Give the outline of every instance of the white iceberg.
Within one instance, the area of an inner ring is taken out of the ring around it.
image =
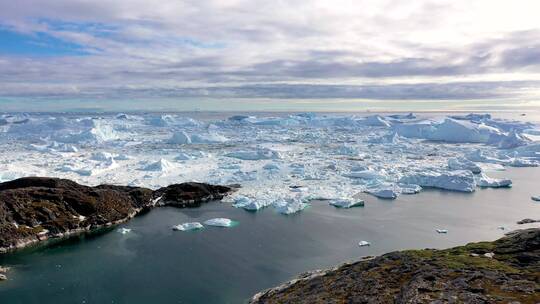
[[[481,175],[477,176],[477,185],[481,187],[501,188],[502,187],[511,187],[512,183],[513,182],[509,179],[501,179],[491,178],[486,175],[482,173]]]
[[[338,208],[349,208],[361,206],[364,206],[364,201],[362,200],[342,199],[338,199],[340,200],[333,200],[329,202],[329,204]]]
[[[409,173],[404,176],[400,179],[400,183],[411,184],[415,184],[424,187],[429,187],[462,192],[471,192],[475,191],[476,183],[473,173],[467,170],[445,171],[426,170],[421,172]]]
[[[149,164],[145,166],[142,170],[147,171],[166,172],[170,171],[176,168],[174,164],[170,162],[165,159],[161,158],[161,159],[155,162]]]
[[[391,127],[391,123],[389,122],[383,117],[379,115],[371,115],[373,116],[369,116],[365,117],[363,121],[361,121],[363,125],[370,126]]]
[[[371,244],[371,243],[367,241],[360,241],[358,244],[358,246],[363,247],[372,245]]]
[[[204,228],[204,227],[201,223],[197,222],[187,222],[189,223],[185,223],[173,226],[172,229],[176,231],[182,231],[199,230]]]
[[[482,170],[478,165],[471,161],[467,159],[462,157],[457,157],[459,158],[452,158],[448,160],[448,165],[449,169],[454,170],[470,170],[472,173],[477,174],[481,172]]]
[[[270,201],[262,199],[257,199],[257,200],[244,196],[240,195],[233,199],[233,207],[240,208],[242,208],[249,211],[257,211],[270,205],[271,203]]]
[[[183,131],[179,131],[174,133],[169,140],[168,143],[175,144],[191,144],[192,142],[191,138],[187,133]]]
[[[224,136],[214,133],[209,133],[207,134],[195,134],[191,136],[191,139],[192,143],[197,144],[210,144],[223,143],[229,140]]]
[[[235,222],[230,219],[226,218],[212,218],[214,219],[210,219],[204,222],[204,224],[209,226],[224,227],[231,227],[233,226]]]
[[[377,189],[370,189],[366,191],[368,193],[376,197],[386,199],[395,199],[398,197],[399,193],[396,189],[389,189],[391,188],[385,189],[379,189],[375,188]]]
[[[296,199],[290,199],[286,200],[279,200],[273,203],[275,209],[278,213],[288,215],[293,214],[299,212],[303,210],[309,206],[309,204],[301,202],[300,200]]]

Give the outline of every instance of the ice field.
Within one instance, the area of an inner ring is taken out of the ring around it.
[[[31,175],[68,178],[84,184],[94,185],[103,183],[122,184],[155,188],[173,183],[196,181],[218,184],[240,184],[240,189],[225,200],[233,206],[253,211],[268,207],[281,214],[291,214],[305,209],[311,200],[329,200],[329,208],[347,208],[362,204],[356,194],[365,193],[381,198],[393,199],[401,195],[414,195],[429,186],[447,191],[473,192],[478,187],[511,187],[512,180],[491,178],[490,172],[503,170],[507,167],[539,166],[540,156],[540,128],[535,123],[493,118],[488,114],[433,116],[408,114],[380,115],[294,114],[273,117],[265,116],[234,115],[224,119],[197,119],[178,114],[97,114],[92,116],[69,114],[5,114],[0,116],[0,182]]]

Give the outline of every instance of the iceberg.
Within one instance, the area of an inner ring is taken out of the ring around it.
[[[400,187],[402,195],[403,194],[415,194],[419,193],[422,189],[422,187],[418,185],[410,184],[398,184],[399,188]]]
[[[207,134],[195,134],[191,136],[191,139],[192,143],[197,144],[210,144],[223,143],[229,140],[224,136],[217,134],[213,133],[209,133]]]
[[[175,165],[163,158],[155,162],[148,164],[141,170],[148,171],[167,172],[172,170],[176,168]]]
[[[342,199],[338,199],[340,200],[333,200],[329,202],[329,204],[338,208],[343,208],[347,209],[349,208],[361,206],[363,207],[364,205],[364,201],[362,200]]]
[[[511,187],[512,183],[513,182],[509,179],[501,179],[491,178],[486,175],[482,173],[481,175],[477,177],[477,185],[481,187],[501,188],[502,187]]]
[[[358,246],[363,247],[372,245],[371,244],[371,243],[367,241],[360,241],[358,244]]]
[[[186,132],[182,131],[178,132],[175,132],[169,140],[168,143],[175,144],[191,144],[192,142],[191,138]]]
[[[428,170],[430,169],[419,172],[409,173],[399,179],[400,183],[411,184],[415,184],[424,187],[429,187],[462,192],[471,192],[475,191],[476,183],[473,173],[467,170],[445,171]]]
[[[189,223],[185,223],[177,225],[172,227],[173,230],[178,231],[184,231],[199,230],[204,228],[204,227],[201,223],[197,222],[187,222]]]
[[[233,207],[240,208],[242,208],[249,211],[257,211],[270,205],[272,203],[267,200],[263,200],[263,199],[256,200],[241,195],[234,198],[233,203]]]
[[[370,189],[366,191],[367,193],[379,198],[386,199],[395,199],[398,197],[399,193],[399,192],[394,189]]]
[[[296,213],[301,211],[309,206],[309,204],[301,202],[300,200],[296,199],[289,199],[287,200],[279,200],[275,202],[274,203],[274,207],[277,212],[281,214],[288,215]]]
[[[212,218],[214,219],[210,219],[204,222],[205,225],[219,227],[230,227],[234,226],[236,222],[231,220],[232,219],[224,218]]]
[[[449,169],[454,170],[470,170],[472,173],[477,174],[481,172],[482,170],[478,165],[471,161],[465,158],[461,157],[457,158],[452,158],[448,160],[448,165]]]
[[[373,115],[371,116],[367,116],[362,122],[364,125],[369,126],[391,127],[391,123],[389,122],[383,117],[379,115]]]

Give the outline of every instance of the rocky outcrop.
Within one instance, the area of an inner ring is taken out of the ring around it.
[[[111,185],[101,185],[94,187],[85,186],[69,180],[63,179],[40,177],[27,177],[0,184],[0,252],[4,252],[51,238],[56,238],[117,224],[127,220],[144,210],[155,206],[172,205],[183,208],[188,207],[196,207],[205,201],[220,199],[232,189],[224,186],[216,186],[200,183],[193,183],[175,184],[154,191],[148,188]]]
[[[465,246],[442,250],[420,250],[396,252],[340,266],[334,269],[309,273],[297,279],[272,289],[257,294],[249,303],[540,303],[540,228],[514,231],[505,237],[494,242],[471,243]]]

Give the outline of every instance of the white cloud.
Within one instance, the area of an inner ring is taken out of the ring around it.
[[[116,94],[135,87],[158,95],[160,90],[182,94],[181,88],[220,87],[238,88],[248,85],[264,84],[279,91],[279,84],[298,83],[316,85],[334,84],[377,85],[419,82],[418,88],[431,92],[426,85],[434,83],[454,83],[473,78],[489,80],[504,78],[513,81],[538,81],[540,72],[540,17],[540,2],[533,0],[495,1],[481,0],[442,0],[436,1],[360,0],[264,1],[257,0],[121,1],[30,0],[0,1],[0,25],[26,34],[41,32],[82,46],[89,53],[84,56],[45,57],[8,55],[0,55],[0,87],[7,88],[2,95],[22,95],[29,92],[48,94],[52,90],[57,94],[72,94],[75,86],[80,94]],[[286,92],[291,87],[281,86]],[[26,88],[19,92],[15,88]]]

